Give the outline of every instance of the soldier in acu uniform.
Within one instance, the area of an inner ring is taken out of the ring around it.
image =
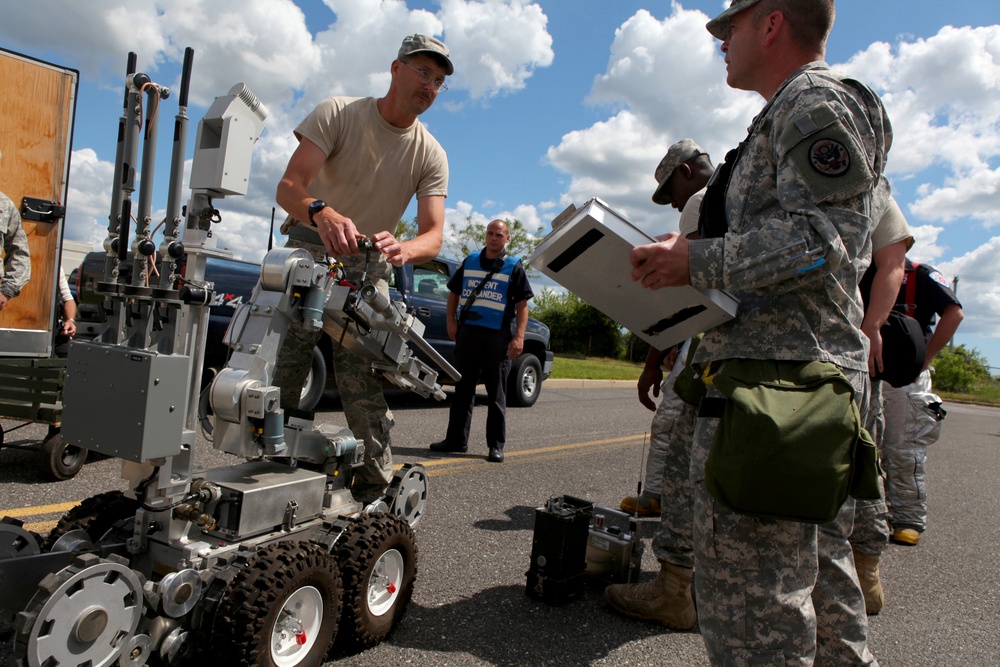
[[[708,376],[723,369],[729,360],[832,363],[851,383],[862,414],[868,403],[867,345],[860,327],[864,315],[857,283],[871,259],[871,231],[887,205],[888,189],[880,186],[892,132],[880,101],[866,86],[833,74],[822,59],[834,16],[833,0],[738,0],[706,26],[722,43],[731,87],[759,92],[767,101],[740,147],[731,152],[710,183],[702,208],[702,240],[689,241],[678,235],[632,250],[633,278],[651,289],[680,285],[731,290],[741,303],[735,319],[706,333],[694,361]],[[691,473],[695,485],[694,526],[696,593],[700,629],[713,664],[754,665],[877,664],[867,647],[867,618],[848,540],[855,504],[849,497],[833,521],[825,524],[759,518],[728,508],[708,493],[704,465],[721,420],[703,409],[694,434]],[[706,398],[723,398],[716,385],[711,385]]]
[[[0,192],[0,234],[3,240],[3,271],[0,277],[0,311],[4,308],[9,300],[18,296],[29,280],[31,272],[29,247],[27,238],[22,226],[21,218],[17,207],[9,197]]]
[[[661,569],[656,579],[638,584],[612,584],[605,589],[605,598],[614,610],[631,617],[657,623],[674,630],[688,630],[695,625],[697,618],[691,585],[694,565],[692,514],[693,490],[689,475],[691,446],[697,417],[697,401],[683,392],[685,370],[691,347],[698,345],[696,340],[683,341],[672,356],[651,348],[637,386],[640,403],[656,411],[650,427],[650,449],[647,461],[647,476],[643,495],[626,497],[621,503],[622,510],[639,514],[643,499],[651,486],[656,490],[655,501],[661,521],[651,541],[652,549]],[[705,193],[705,187],[714,170],[709,156],[691,139],[684,139],[671,146],[654,173],[658,186],[651,199],[658,204],[668,204],[681,211],[678,232],[690,239],[697,238],[700,206]],[[664,380],[660,364],[673,357],[669,375]],[[657,387],[663,396],[658,407],[649,398],[651,388],[655,397]]]

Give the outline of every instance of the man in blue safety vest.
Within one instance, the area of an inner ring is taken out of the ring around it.
[[[512,359],[516,359],[522,352],[528,317],[527,302],[533,295],[520,259],[506,255],[506,246],[510,239],[508,224],[502,220],[493,220],[487,227],[485,248],[468,256],[448,282],[450,293],[447,306],[449,338],[456,341],[456,367],[463,377],[456,385],[450,408],[449,423],[445,439],[430,445],[430,450],[438,452],[466,452],[477,386],[481,381],[485,386],[489,397],[486,430],[489,462],[503,462],[506,436],[506,385]]]

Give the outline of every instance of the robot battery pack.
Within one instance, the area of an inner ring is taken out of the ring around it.
[[[640,540],[638,523],[635,517],[617,510],[601,506],[595,506],[593,512],[593,520],[589,530],[586,554],[586,573],[591,576],[606,583],[629,583],[636,582],[641,572],[641,562],[644,549]]]
[[[593,510],[593,503],[569,496],[551,497],[543,507],[536,508],[530,567],[526,574],[527,578],[526,592],[528,596],[550,604],[562,604],[580,596],[583,588],[589,527]]]

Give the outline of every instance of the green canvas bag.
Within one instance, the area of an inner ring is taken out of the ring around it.
[[[738,512],[765,518],[820,523],[833,520],[849,494],[862,499],[879,499],[877,448],[861,425],[859,412],[853,399],[854,387],[834,364],[823,362],[801,362],[754,360],[729,360],[714,378],[713,384],[725,398],[720,421],[705,467],[707,489],[720,503]]]
[[[695,353],[703,337],[704,333],[699,333],[691,339],[684,367],[678,374],[674,381],[673,391],[681,400],[690,405],[697,408],[707,392],[707,387],[705,383],[696,373],[692,365]]]

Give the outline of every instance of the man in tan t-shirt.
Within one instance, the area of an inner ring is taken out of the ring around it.
[[[278,186],[276,201],[290,215],[282,227],[290,246],[306,248],[321,262],[333,256],[345,266],[348,281],[359,282],[364,273],[387,296],[390,267],[433,259],[442,245],[449,168],[445,151],[418,119],[446,88],[445,77],[455,72],[447,45],[432,37],[418,34],[405,37],[391,68],[391,84],[384,98],[329,97],[320,103],[294,131],[299,143]],[[334,368],[348,426],[365,447],[365,465],[356,471],[352,490],[356,499],[367,503],[381,496],[393,475],[389,432],[394,422],[383,395],[381,379],[367,363],[338,346],[334,353]],[[292,325],[278,359],[274,383],[281,388],[283,409],[296,409],[319,334]],[[393,234],[414,194],[417,198],[417,237],[398,241]],[[360,253],[358,238],[371,238],[378,252]]]

